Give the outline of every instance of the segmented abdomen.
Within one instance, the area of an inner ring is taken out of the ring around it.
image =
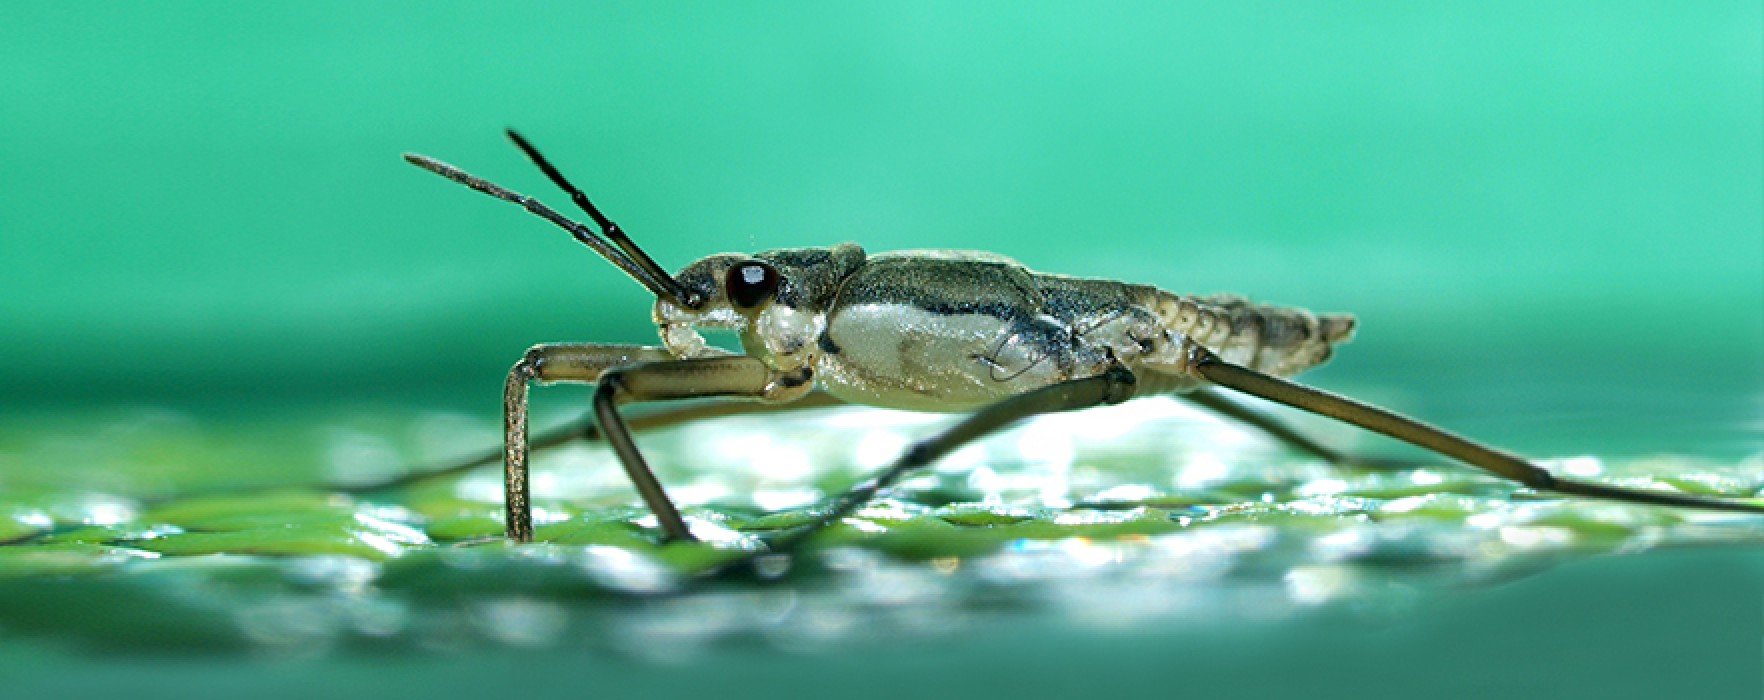
[[[1277,376],[1289,376],[1324,362],[1332,355],[1332,346],[1350,339],[1357,323],[1351,315],[1339,314],[1317,315],[1305,309],[1258,304],[1236,295],[1185,296],[1154,290],[1150,306],[1170,331],[1184,335],[1217,353],[1224,360]]]

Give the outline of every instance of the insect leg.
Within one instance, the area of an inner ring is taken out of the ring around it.
[[[1511,480],[1537,489],[1630,502],[1764,514],[1764,505],[1741,501],[1621,487],[1558,477],[1515,454],[1486,446],[1417,420],[1352,399],[1265,374],[1227,362],[1197,344],[1190,349],[1189,372],[1221,386],[1342,421],[1446,455]]]
[[[787,403],[713,402],[676,407],[626,418],[626,427],[633,431],[643,431],[664,428],[710,418],[778,412],[837,406],[845,403],[825,392],[815,391],[799,400]],[[375,482],[330,486],[328,490],[346,493],[369,493],[401,487],[433,479],[455,475],[502,460],[505,454],[500,448],[437,467],[412,469],[402,474]],[[527,442],[528,455],[577,440],[592,442],[601,440],[603,435],[590,412],[577,421],[530,437]]]
[[[1371,457],[1353,457],[1323,445],[1266,413],[1232,400],[1213,388],[1204,387],[1178,396],[1196,405],[1235,421],[1252,427],[1291,449],[1337,465],[1351,465],[1385,469],[1408,468],[1420,465],[1407,460]]]
[[[505,443],[503,453],[505,468],[505,534],[509,539],[520,542],[531,541],[532,535],[528,464],[528,389],[531,381],[589,383],[597,381],[611,368],[639,363],[672,359],[673,355],[663,348],[643,346],[603,344],[542,344],[531,347],[511,369],[507,377],[504,394]]]
[[[666,539],[691,541],[695,539],[636,447],[625,422],[618,412],[618,406],[634,401],[652,401],[709,397],[784,398],[799,390],[805,393],[808,378],[782,374],[771,369],[761,360],[746,356],[683,359],[637,365],[612,370],[602,374],[594,399],[594,412],[603,433],[646,503],[657,518]]]
[[[1100,375],[1051,385],[1008,398],[977,411],[943,432],[917,442],[879,474],[858,484],[828,504],[815,522],[774,539],[769,543],[774,551],[780,551],[845,517],[911,472],[929,465],[958,448],[1033,415],[1073,410],[1125,401],[1134,395],[1137,380],[1130,370],[1117,366]]]
[[[1343,462],[1344,458],[1340,453],[1301,434],[1292,428],[1261,412],[1225,397],[1215,390],[1204,387],[1178,396],[1192,403],[1222,416],[1254,428],[1294,450],[1333,463]]]

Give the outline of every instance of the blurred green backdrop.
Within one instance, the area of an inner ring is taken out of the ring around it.
[[[527,343],[555,340],[650,341],[645,292],[553,228],[402,164],[401,151],[421,151],[565,204],[499,135],[505,125],[523,128],[670,268],[709,252],[857,240],[872,250],[955,246],[1006,252],[1039,269],[1156,283],[1178,291],[1223,291],[1363,316],[1363,333],[1330,370],[1334,385],[1402,393],[1457,372],[1517,378],[1539,390],[1484,396],[1464,413],[1528,412],[1497,398],[1551,398],[1559,375],[1589,373],[1618,396],[1661,384],[1720,390],[1764,385],[1764,116],[1758,3],[1470,2],[1289,7],[1262,3],[1151,3],[1025,8],[1013,3],[792,4],[658,9],[644,2],[439,8],[431,3],[155,6],[11,4],[0,10],[0,258],[4,262],[0,386],[9,409],[59,401],[448,396],[493,408],[503,370]]]
[[[1556,372],[1587,372],[1632,355],[1624,383],[1669,383],[1695,373],[1758,387],[1764,334],[1764,186],[1758,4],[1465,4],[1288,8],[1281,4],[1119,4],[1112,7],[914,4],[656,9],[646,4],[542,5],[304,4],[292,7],[9,4],[0,14],[0,261],[5,261],[1,377],[10,407],[75,398],[245,397],[496,390],[500,373],[529,341],[651,339],[643,290],[547,225],[405,166],[398,153],[416,149],[563,203],[498,135],[506,124],[525,129],[670,267],[710,252],[857,240],[873,250],[939,247],[998,250],[1045,270],[1151,282],[1182,291],[1226,291],[1363,315],[1364,335],[1338,362],[1343,375],[1377,377],[1405,359],[1482,372],[1540,361]],[[1696,372],[1661,365],[1684,357]]]
[[[561,205],[563,200],[499,135],[505,125],[522,128],[669,268],[710,252],[857,241],[872,250],[949,246],[1001,251],[1042,270],[1150,282],[1178,291],[1219,291],[1362,316],[1362,334],[1315,380],[1528,452],[1751,454],[1764,445],[1764,20],[1758,2],[1480,2],[1287,4],[1273,3],[786,3],[664,7],[642,2],[447,6],[420,2],[180,5],[7,3],[0,10],[0,413],[16,417],[121,404],[241,409],[352,402],[443,403],[494,420],[503,371],[528,343],[559,340],[651,341],[645,292],[554,228],[401,163],[402,151],[423,151]]]

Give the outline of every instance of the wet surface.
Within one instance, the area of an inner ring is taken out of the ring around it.
[[[1764,542],[1764,521],[1754,517],[1555,498],[1453,466],[1425,464],[1405,469],[1341,467],[1305,458],[1176,401],[1150,398],[1115,407],[1044,417],[958,453],[813,539],[800,552],[727,576],[701,575],[811,517],[816,502],[858,480],[949,418],[848,408],[719,420],[648,433],[640,439],[705,544],[661,544],[609,452],[590,443],[564,446],[537,459],[534,483],[538,544],[501,542],[500,472],[495,466],[364,496],[289,484],[360,483],[494,439],[494,427],[442,412],[386,411],[258,426],[215,426],[165,411],[96,418],[79,428],[106,436],[96,443],[50,430],[8,435],[0,477],[0,631],[7,637],[128,655],[223,651],[256,656],[574,648],[614,657],[677,661],[760,645],[785,651],[858,648],[883,640],[943,639],[1025,619],[1057,620],[1074,630],[1147,631],[1171,624],[1293,624],[1339,615],[1362,621],[1398,620],[1464,590],[1499,586],[1592,557],[1709,548],[1753,548]],[[1546,461],[1552,471],[1627,485],[1756,498],[1764,460],[1575,457]],[[264,444],[284,448],[258,464],[265,486],[242,478]],[[73,465],[52,480],[28,467],[45,463]]]

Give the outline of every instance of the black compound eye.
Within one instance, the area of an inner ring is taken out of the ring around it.
[[[725,286],[729,300],[737,309],[750,309],[758,306],[771,298],[776,292],[782,280],[780,273],[773,266],[760,261],[745,261],[734,266],[726,273]]]

